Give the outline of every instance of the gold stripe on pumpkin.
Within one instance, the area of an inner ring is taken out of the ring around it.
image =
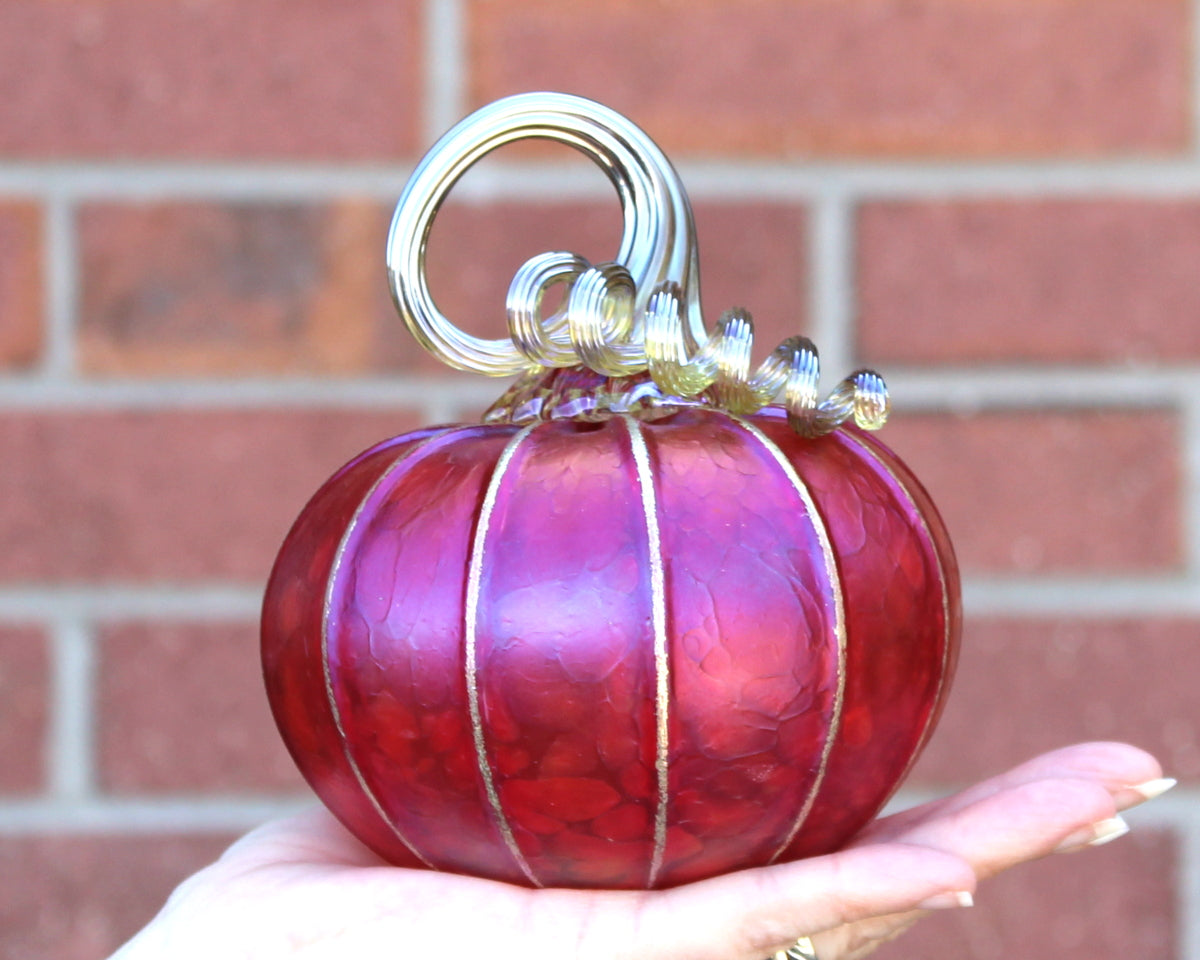
[[[771,857],[769,862],[775,862],[791,844],[811,812],[826,773],[829,759],[840,728],[845,689],[846,637],[843,590],[829,533],[807,486],[792,464],[778,447],[752,423],[741,418],[731,416],[732,420],[757,441],[776,463],[800,498],[820,544],[834,605],[834,633],[837,645],[837,676],[834,702],[825,743],[823,747],[816,777],[784,841]]]
[[[486,555],[488,533],[502,482],[519,448],[539,424],[535,422],[516,433],[505,447],[493,471],[477,521],[469,564],[464,615],[465,679],[468,695],[468,706],[478,769],[499,831],[514,860],[530,882],[539,887],[544,886],[538,879],[519,847],[499,797],[487,752],[481,712],[477,668],[477,624],[479,612],[481,585]]]

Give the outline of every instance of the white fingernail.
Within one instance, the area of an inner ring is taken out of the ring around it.
[[[1118,815],[1095,823],[1072,834],[1062,841],[1055,851],[1060,853],[1071,852],[1089,847],[1101,846],[1111,842],[1128,833],[1130,829],[1126,821]]]
[[[917,908],[931,910],[970,907],[974,905],[973,895],[968,891],[953,891],[934,895],[919,903]]]
[[[1094,825],[1095,837],[1086,845],[1091,846],[1102,846],[1128,833],[1130,829],[1128,823],[1120,815],[1106,820],[1101,821]]]
[[[1140,795],[1147,801],[1154,799],[1160,796],[1176,786],[1178,781],[1174,778],[1165,777],[1147,781],[1143,783],[1129,786],[1129,788]]]

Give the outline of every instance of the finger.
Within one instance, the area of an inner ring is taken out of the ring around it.
[[[1149,798],[1144,784],[1152,790],[1171,781],[1162,781],[1162,768],[1153,756],[1135,747],[1121,743],[1096,742],[1075,745],[1038,756],[1001,775],[986,780],[951,796],[880,819],[869,825],[854,843],[879,841],[900,835],[904,830],[922,821],[960,809],[1012,787],[1045,779],[1075,779],[1092,780],[1104,786],[1113,798],[1117,809],[1126,809]]]
[[[969,865],[960,858],[935,849],[901,844],[881,844],[806,860],[736,873],[654,894],[642,894],[635,939],[625,955],[670,960],[758,960],[794,942],[798,938],[866,918],[906,912],[922,906],[954,906],[963,902],[952,895],[974,891],[975,877]]]
[[[1102,784],[1086,779],[1036,779],[987,792],[973,801],[946,806],[899,831],[896,838],[908,843],[925,844],[960,857],[970,864],[980,880],[1017,865],[1047,855],[1072,836],[1090,840],[1087,828],[1097,822],[1107,822],[1117,811],[1111,794]],[[918,911],[861,922],[829,932],[817,942],[827,955],[842,958],[863,956],[881,942],[899,934],[923,915]],[[1042,770],[1063,769],[1049,764]]]
[[[1107,823],[1116,816],[1116,804],[1106,787],[1089,780],[1043,779],[1017,785],[910,825],[899,833],[898,839],[906,843],[926,845],[959,857],[971,864],[977,876],[982,879],[1023,862],[1041,857],[1053,852],[1069,839],[1082,835],[1095,824]]]
[[[1106,822],[1117,813],[1112,794],[1102,785],[1089,780],[1060,780],[1042,779],[999,790],[957,809],[945,808],[936,815],[911,825],[899,835],[905,842],[930,845],[945,852],[950,852],[971,864],[979,880],[1058,850],[1069,838],[1084,844],[1095,835],[1088,832],[1092,824]],[[831,931],[815,942],[821,952],[841,960],[863,956],[884,940],[897,936],[923,915],[920,910],[862,922]]]

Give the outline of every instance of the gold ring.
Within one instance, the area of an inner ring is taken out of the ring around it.
[[[799,937],[793,945],[784,950],[776,952],[770,960],[817,960],[816,953],[810,937]]]

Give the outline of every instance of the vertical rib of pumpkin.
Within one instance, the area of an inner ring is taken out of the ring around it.
[[[786,838],[817,775],[813,760],[822,754],[836,710],[838,682],[838,623],[826,554],[816,519],[774,456],[732,417],[714,411],[692,410],[643,425],[654,469],[662,536],[671,660],[670,803],[661,885],[674,885],[737,866],[767,862]]]
[[[629,433],[632,454],[636,470],[638,494],[646,527],[647,555],[654,648],[655,678],[655,762],[657,798],[654,826],[654,845],[645,886],[652,888],[656,886],[664,863],[669,796],[669,768],[670,668],[664,561],[660,523],[660,509],[654,483],[654,467],[642,426],[634,417],[624,416],[622,420]]]
[[[956,668],[962,624],[961,596],[958,566],[949,535],[931,497],[905,464],[886,446],[868,434],[855,432],[846,437],[868,451],[899,487],[903,489],[921,520],[921,527],[938,567],[943,617],[942,669],[937,691],[919,740],[902,778],[911,770],[938,721]]]
[[[786,835],[771,855],[771,862],[778,860],[790,846],[810,816],[829,769],[831,755],[838,738],[844,708],[847,677],[847,647],[846,602],[842,577],[826,521],[807,483],[778,445],[752,422],[738,419],[738,423],[767,451],[802,503],[814,529],[820,548],[834,612],[834,633],[836,638],[837,676],[834,702],[825,740],[820,752],[816,775],[808,791],[799,804],[795,818]]]
[[[286,745],[316,791],[332,810],[353,811],[355,828],[365,833],[372,844],[399,864],[421,865],[424,861],[396,837],[385,817],[380,817],[363,794],[345,752],[329,704],[322,651],[326,594],[343,531],[378,478],[439,430],[430,429],[392,439],[369,450],[345,465],[316,492],[291,528],[276,559],[264,595],[261,630],[263,664],[268,700]]]
[[[535,423],[518,431],[503,450],[489,480],[485,495],[475,522],[468,572],[463,620],[464,654],[464,673],[473,744],[480,777],[489,807],[506,846],[525,877],[536,886],[542,886],[518,845],[497,790],[491,760],[488,754],[480,700],[478,676],[478,637],[481,584],[489,562],[495,562],[488,555],[488,541],[501,489],[521,446],[539,424]]]
[[[941,680],[946,643],[944,609],[946,585],[919,506],[905,487],[852,428],[844,428],[824,438],[798,439],[783,422],[764,417],[758,420],[764,433],[772,437],[806,480],[826,522],[842,570],[847,610],[847,680],[841,733],[830,756],[826,786],[817,797],[809,825],[800,831],[782,856],[789,859],[824,852],[847,841],[881,808],[904,774],[928,724],[928,707]]]
[[[652,857],[657,806],[653,608],[647,530],[630,433],[619,417],[599,423],[556,421],[539,425],[516,453],[496,494],[479,582],[477,650],[479,703],[497,795],[516,841],[536,877],[546,885],[643,887]]]
[[[331,566],[324,595],[321,623],[321,660],[327,704],[346,760],[357,783],[372,807],[401,843],[428,868],[434,866],[417,848],[396,822],[383,808],[376,790],[367,781],[355,757],[345,729],[336,691],[329,646],[331,633],[337,630],[338,614],[333,611],[339,601],[337,590],[338,580],[347,559],[347,548],[365,511],[381,487],[386,488],[389,480],[402,470],[440,435],[436,435],[413,446],[384,471],[367,491],[347,524]]]
[[[329,632],[330,671],[346,738],[365,783],[391,821],[431,864],[442,869],[479,871],[479,850],[497,848],[502,842],[493,819],[481,804],[464,674],[463,608],[474,523],[490,477],[514,428],[461,427],[430,443],[386,477],[364,502],[357,521],[345,534],[344,560],[330,587]],[[515,882],[528,882],[516,864],[489,862],[485,865],[493,874]]]

